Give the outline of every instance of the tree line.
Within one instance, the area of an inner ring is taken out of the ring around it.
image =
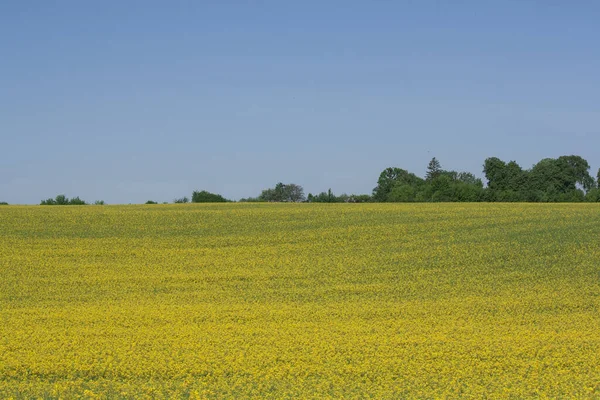
[[[587,161],[579,156],[560,156],[556,159],[546,158],[538,162],[530,169],[523,169],[514,161],[505,162],[496,157],[486,158],[482,169],[488,184],[484,187],[482,180],[477,178],[471,173],[444,170],[437,159],[433,158],[428,165],[426,176],[422,178],[400,168],[388,168],[381,173],[377,185],[373,191],[373,200],[380,202],[556,202],[578,202],[587,201],[596,202],[600,201],[600,190],[598,184],[600,180],[600,169],[595,179],[589,173],[590,167]]]
[[[294,183],[278,183],[272,188],[265,189],[256,197],[241,198],[239,202],[309,202],[313,203],[416,202],[600,202],[600,168],[594,178],[590,173],[590,167],[587,161],[580,156],[570,155],[543,159],[528,169],[524,169],[514,161],[505,162],[496,157],[487,158],[484,162],[483,168],[486,184],[472,173],[443,169],[439,161],[434,157],[429,163],[424,178],[406,170],[395,167],[387,168],[380,173],[377,183],[371,194],[347,194],[335,195],[331,189],[315,194],[309,193],[305,196],[303,187]],[[193,192],[191,198],[185,197],[174,199],[173,203],[214,203],[231,201],[220,195],[203,190]],[[69,199],[64,195],[42,200],[41,205],[83,205],[89,204],[77,197]],[[150,199],[146,204],[159,204]],[[93,204],[102,205],[105,201],[97,201]]]

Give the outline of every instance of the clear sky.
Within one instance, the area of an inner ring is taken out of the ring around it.
[[[444,1],[227,1],[57,1],[0,1],[0,201],[32,204],[61,193],[91,201],[102,199],[109,203],[141,203],[147,200],[168,201],[205,189],[233,199],[255,195],[279,181],[303,185],[305,192],[370,193],[384,167],[397,166],[423,176],[429,159],[437,156],[444,168],[470,171],[481,177],[484,158],[495,156],[528,168],[542,158],[574,154],[587,158],[595,175],[600,163],[600,2],[552,0]]]

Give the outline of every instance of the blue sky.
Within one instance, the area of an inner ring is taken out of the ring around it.
[[[370,193],[382,169],[393,165],[423,175],[429,159],[437,156],[444,168],[470,171],[480,176],[484,159],[493,155],[528,168],[542,158],[578,154],[590,161],[593,176],[600,166],[600,2],[590,1],[298,1],[26,1],[0,1],[0,201],[31,204],[60,193],[93,201],[101,198],[110,203],[139,203],[147,200],[168,201],[204,189],[237,199],[258,194],[279,181],[301,184],[307,192]]]

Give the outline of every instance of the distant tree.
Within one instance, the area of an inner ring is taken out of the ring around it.
[[[585,201],[590,202],[600,202],[600,188],[597,187],[592,189],[587,192],[585,197]]]
[[[427,168],[426,179],[428,181],[430,181],[440,176],[443,171],[441,165],[438,160],[434,157],[429,163]]]
[[[80,197],[75,197],[71,199],[70,199],[68,204],[73,205],[86,205],[87,203],[79,198]]]
[[[336,197],[330,188],[327,192],[322,192],[316,195],[309,194],[307,197],[307,202],[329,203],[342,202],[349,196],[345,195],[342,195],[346,197],[340,198]]]
[[[158,202],[150,200],[148,200],[145,204],[149,205],[150,204],[158,204]]]
[[[399,184],[394,186],[388,195],[386,201],[391,202],[411,202],[415,201],[416,191],[414,187],[410,185],[406,184]]]
[[[451,175],[447,174],[439,174],[436,178],[432,179],[430,184],[433,192],[431,197],[431,201],[438,202],[448,202],[455,201],[455,198],[453,190],[453,180]]]
[[[478,202],[483,201],[484,197],[484,190],[483,185],[480,179],[475,180],[477,181],[471,183],[462,181],[455,182],[453,185],[453,191],[454,201],[465,202]]]
[[[97,200],[93,203],[96,205],[105,205],[105,202],[102,200]]]
[[[190,202],[189,201],[189,198],[184,196],[185,197],[179,198],[174,200],[173,202],[177,204],[186,203]]]
[[[543,201],[581,201],[586,194],[580,188],[588,192],[594,185],[594,180],[589,174],[589,165],[587,161],[578,156],[563,156],[556,159],[546,158],[534,165],[529,174],[528,187],[528,191],[539,192],[543,192]]]
[[[69,203],[69,199],[63,194],[61,194],[56,196],[55,201],[56,205],[68,205]]]
[[[0,205],[9,205],[9,203],[5,202],[0,202]]]
[[[483,184],[481,180],[471,173],[469,172],[460,172],[457,177],[457,180],[464,183],[481,187],[483,187]]]
[[[289,185],[285,185],[285,197],[287,201],[294,202],[300,202],[305,200],[304,192],[303,188],[299,185],[293,184],[287,184]]]
[[[247,198],[243,198],[239,199],[239,202],[261,202],[260,198],[256,197],[249,197]]]
[[[505,190],[522,191],[526,187],[528,178],[528,172],[524,171],[515,161],[511,161],[506,164],[505,171],[504,175],[505,181],[503,182],[505,186]]]
[[[567,191],[572,191],[578,183],[586,192],[594,187],[594,179],[590,176],[589,171],[590,167],[588,162],[580,156],[571,155],[569,156],[562,156],[557,159],[557,163],[563,172],[563,183],[567,186],[563,188]],[[574,186],[572,182],[576,182]]]
[[[193,192],[191,201],[194,203],[212,203],[223,202],[227,202],[229,201],[219,194],[215,194],[204,190],[200,191],[195,191]]]
[[[43,205],[86,205],[87,203],[79,198],[80,197],[75,197],[71,199],[67,198],[64,194],[59,194],[61,195],[57,195],[54,199],[50,198],[45,200],[42,200],[40,204]]]
[[[343,193],[337,196],[333,196],[333,200],[332,202],[342,203],[346,203],[350,202],[350,200],[351,196],[345,193]]]
[[[388,201],[388,197],[394,186],[398,185],[405,184],[415,187],[421,186],[424,182],[423,179],[405,170],[398,168],[386,168],[380,175],[376,186],[373,190],[373,201],[382,202]]]
[[[484,196],[487,201],[521,201],[544,202],[567,201],[583,201],[586,197],[586,193],[596,186],[593,178],[589,173],[589,165],[586,160],[578,156],[573,155],[569,156],[562,156],[556,159],[548,158],[542,159],[529,170],[523,170],[516,162],[512,161],[507,164],[495,157],[486,159],[484,165],[484,172],[488,181],[488,187]]]
[[[259,198],[261,201],[274,202],[300,202],[305,200],[303,188],[299,185],[291,183],[289,184],[284,184],[280,182],[273,188],[263,190]]]
[[[483,171],[486,178],[488,182],[487,185],[490,190],[505,190],[507,185],[506,182],[506,172],[505,170],[506,166],[505,162],[496,157],[487,158],[484,162]]]
[[[596,185],[599,189],[600,187],[600,169],[599,167],[597,174],[596,181],[597,185]]]

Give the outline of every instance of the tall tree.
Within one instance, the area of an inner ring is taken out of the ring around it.
[[[440,163],[434,156],[431,161],[429,163],[427,168],[426,179],[428,181],[430,181],[436,178],[441,175],[443,171]]]
[[[574,190],[577,183],[586,191],[590,190],[594,185],[594,181],[589,172],[590,167],[588,162],[580,156],[572,155],[568,156],[562,156],[557,159],[557,162],[562,172],[564,183],[566,186],[565,190]]]
[[[486,178],[488,182],[487,185],[490,190],[504,190],[506,187],[506,172],[505,170],[506,166],[505,162],[496,157],[489,157],[484,162],[483,171]]]

